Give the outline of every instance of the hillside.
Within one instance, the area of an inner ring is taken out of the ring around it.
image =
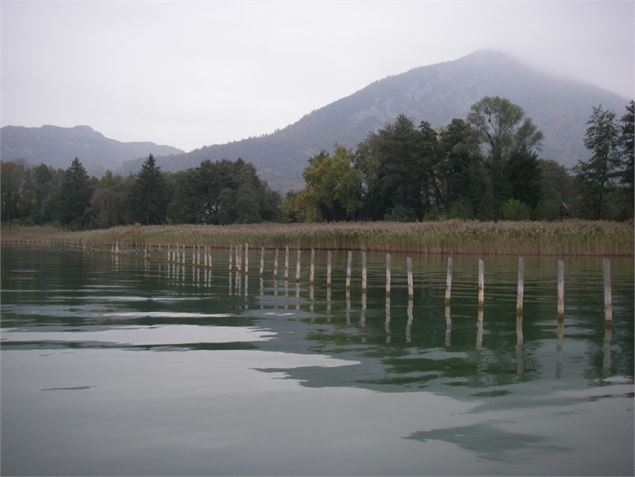
[[[42,163],[61,168],[67,168],[75,156],[80,159],[90,174],[99,175],[108,169],[113,170],[119,169],[125,161],[141,157],[147,157],[150,153],[157,156],[183,153],[180,149],[169,146],[163,146],[148,142],[121,142],[109,138],[87,126],[78,126],[68,128],[46,125],[41,127],[27,127],[7,126],[0,129],[0,140],[1,144],[0,157],[3,161],[18,160],[24,160],[29,164],[36,165]]]
[[[535,70],[503,54],[490,51],[480,51],[454,61],[416,68],[404,73],[377,81],[355,93],[308,114],[295,123],[272,134],[225,144],[208,146],[183,154],[170,155],[159,159],[159,165],[166,170],[178,170],[196,166],[204,159],[235,159],[239,157],[254,164],[260,175],[276,189],[285,190],[302,187],[301,173],[309,157],[323,149],[331,149],[336,142],[353,148],[368,135],[403,112],[418,122],[425,119],[436,127],[445,126],[453,117],[465,117],[471,105],[484,96],[502,96],[523,107],[545,135],[542,157],[556,160],[569,167],[587,154],[582,142],[586,121],[595,105],[600,104],[621,114],[626,104],[626,99],[588,84],[554,77]],[[141,160],[125,163],[126,170],[136,172]]]

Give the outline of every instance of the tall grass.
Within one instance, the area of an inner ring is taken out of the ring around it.
[[[314,224],[260,224],[217,226],[195,225],[126,226],[100,230],[71,232],[49,227],[3,227],[2,242],[28,241],[43,243],[54,239],[130,243],[201,245],[219,247],[248,242],[251,246],[280,247],[287,245],[292,247],[326,249],[355,249],[436,254],[525,255],[633,255],[633,223],[573,220],[558,222],[487,222],[456,220],[434,222],[410,223],[381,222]]]

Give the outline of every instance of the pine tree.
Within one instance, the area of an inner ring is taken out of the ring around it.
[[[156,164],[154,157],[150,154],[148,158],[143,164],[141,170],[136,176],[135,182],[131,190],[130,199],[131,213],[134,220],[144,225],[151,224],[162,224],[165,220],[167,205],[165,183],[160,169]]]
[[[65,225],[80,226],[85,225],[87,220],[85,213],[89,205],[92,194],[92,188],[90,180],[84,167],[77,157],[72,162],[70,167],[65,172],[62,181],[60,194],[58,216],[61,223]]]

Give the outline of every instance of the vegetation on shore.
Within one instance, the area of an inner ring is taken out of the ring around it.
[[[520,255],[610,255],[633,256],[633,222],[622,222],[568,220],[560,222],[513,222],[509,221],[489,222],[448,220],[413,223],[377,222],[345,222],[326,224],[283,224],[267,223],[256,225],[192,225],[120,226],[107,229],[74,232],[54,227],[2,227],[2,242],[28,242],[45,244],[57,240],[80,241],[96,244],[107,244],[117,242],[121,244],[182,245],[203,245],[217,247],[248,243],[253,247],[264,246],[268,248],[289,246],[293,248],[342,249],[445,254]]]

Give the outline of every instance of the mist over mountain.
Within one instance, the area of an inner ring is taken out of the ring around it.
[[[27,164],[37,165],[41,163],[66,169],[77,156],[86,168],[89,174],[100,175],[107,170],[118,170],[125,161],[147,156],[152,154],[157,156],[184,153],[176,147],[158,145],[150,142],[122,142],[108,138],[88,126],[62,127],[46,125],[40,127],[7,126],[0,129],[0,156],[3,161],[24,160]]]
[[[163,169],[173,171],[197,166],[202,160],[235,159],[239,157],[254,164],[262,178],[266,179],[277,191],[303,187],[301,174],[308,158],[323,149],[332,150],[335,142],[353,148],[368,135],[403,113],[418,122],[425,120],[437,128],[448,124],[453,117],[466,117],[471,105],[485,96],[502,96],[521,106],[543,132],[545,136],[541,157],[555,160],[567,166],[573,166],[578,159],[589,157],[582,143],[587,121],[593,106],[601,104],[621,115],[627,102],[625,98],[585,83],[554,77],[534,69],[506,55],[492,51],[479,51],[457,60],[421,67],[377,81],[357,92],[310,113],[283,129],[267,135],[224,144],[206,146],[184,154],[178,154],[159,158],[158,163]],[[141,160],[125,163],[125,170],[133,172],[138,170]]]

